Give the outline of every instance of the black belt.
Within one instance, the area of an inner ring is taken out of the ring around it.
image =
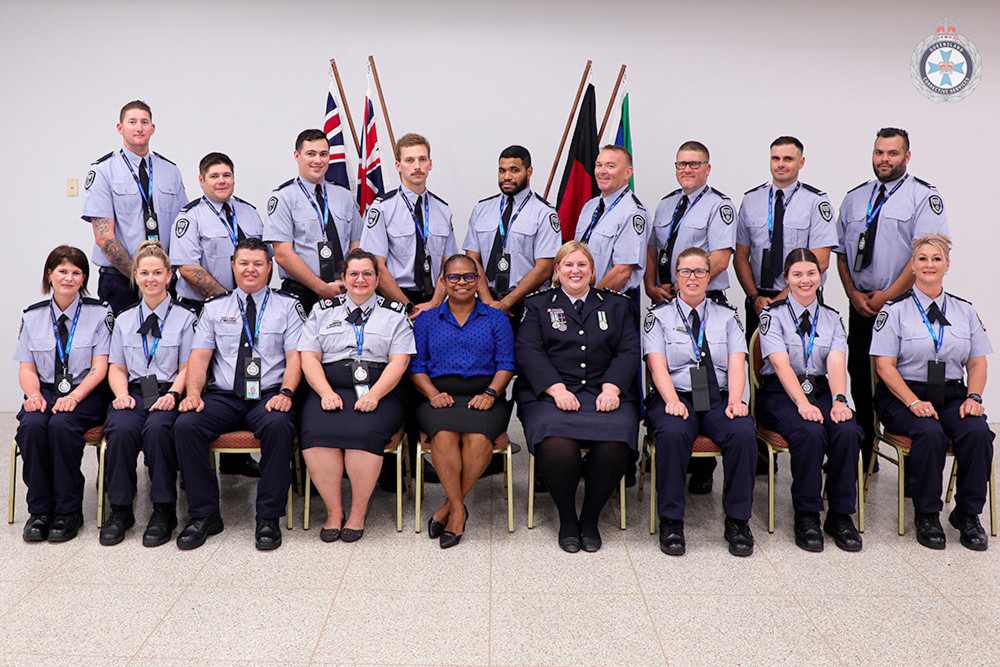
[[[715,289],[717,290],[706,290],[706,297],[711,300],[717,303],[722,304],[729,305],[725,294],[725,290]]]
[[[434,293],[426,294],[420,290],[412,290],[400,288],[408,300],[416,305],[430,301],[433,299]]]
[[[773,298],[777,296],[780,292],[779,290],[757,289],[757,294],[769,298]]]
[[[382,370],[387,366],[387,363],[379,362],[375,362],[362,360],[367,365],[369,369]],[[344,359],[328,363],[329,365],[338,366],[350,366],[357,360],[351,359]]]
[[[945,383],[946,386],[950,386],[965,387],[965,384],[963,380],[946,380]],[[909,385],[920,387],[927,387],[929,386],[927,382],[919,381],[915,381],[909,380],[904,378],[905,382]]]
[[[773,384],[781,386],[780,379],[776,374],[765,374],[761,376],[760,384],[761,388],[768,387]],[[828,378],[824,375],[811,375],[810,373],[809,378],[818,386],[828,386]]]
[[[118,269],[112,266],[99,266],[99,273],[102,275],[115,275],[125,277]]]

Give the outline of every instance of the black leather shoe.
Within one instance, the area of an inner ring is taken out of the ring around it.
[[[915,523],[918,543],[928,548],[936,550],[943,550],[946,546],[946,536],[940,523],[938,513],[932,513],[925,514],[915,512]]]
[[[256,520],[255,543],[256,549],[262,551],[268,551],[276,549],[281,546],[282,541],[282,537],[278,518],[266,519],[257,516]]]
[[[598,551],[602,545],[602,540],[597,525],[585,524],[581,526],[581,546],[584,551],[591,553]]]
[[[43,542],[48,538],[49,530],[52,519],[52,513],[40,513],[30,515],[23,529],[23,540],[26,542]]]
[[[126,531],[132,528],[135,523],[135,518],[131,506],[112,506],[112,512],[105,520],[99,535],[99,541],[101,545],[108,546],[119,544],[124,540]]]
[[[82,512],[65,514],[56,514],[49,530],[48,537],[48,541],[52,543],[66,542],[73,539],[77,536],[79,529],[83,524],[83,516]]]
[[[359,529],[343,528],[341,531],[341,540],[346,543],[356,542],[362,538],[364,533],[364,529]]]
[[[337,528],[330,529],[322,528],[320,532],[320,538],[322,542],[331,543],[340,539],[341,535],[341,529],[335,529]]]
[[[582,545],[581,544],[579,525],[575,521],[560,525],[558,543],[561,549],[568,553],[576,553],[580,551]]]
[[[709,472],[707,473],[697,472],[691,474],[688,486],[688,492],[693,495],[706,495],[712,493],[713,483],[713,475]]]
[[[978,516],[965,513],[956,509],[952,511],[949,517],[949,523],[960,532],[960,541],[962,545],[971,550],[980,551],[985,551],[988,547],[988,538],[986,533],[979,520]]]
[[[824,532],[834,538],[836,546],[842,550],[849,552],[857,552],[862,550],[862,539],[850,516],[829,511],[824,522]]]
[[[754,547],[754,539],[747,520],[739,520],[726,516],[725,520],[724,537],[729,544],[729,551],[733,556],[746,557],[752,555]]]
[[[432,515],[428,522],[428,535],[430,539],[439,539],[445,530],[446,524],[436,521]]]
[[[190,519],[177,537],[177,547],[182,550],[193,550],[203,545],[208,536],[218,534],[223,531],[224,526],[220,513],[216,512],[206,517]]]
[[[442,549],[450,548],[459,544],[464,534],[458,534],[448,531],[444,531],[440,538],[439,544]]]
[[[220,454],[220,461],[219,470],[221,474],[236,474],[251,478],[259,478],[261,475],[258,462],[249,454],[224,454]]]
[[[178,524],[175,507],[171,504],[156,503],[142,538],[142,544],[146,547],[158,547],[170,541]]]
[[[659,540],[660,544],[660,550],[667,555],[678,556],[683,555],[686,550],[686,544],[684,534],[684,520],[661,519]]]
[[[796,545],[804,550],[817,553],[823,551],[824,547],[824,540],[820,525],[819,512],[795,512],[794,526],[795,540]]]

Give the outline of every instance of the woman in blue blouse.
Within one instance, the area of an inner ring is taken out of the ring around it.
[[[504,394],[514,371],[514,342],[510,323],[502,311],[488,307],[476,298],[477,269],[474,261],[465,255],[453,255],[444,262],[443,277],[448,301],[420,316],[415,323],[416,354],[411,363],[411,376],[416,389],[428,399],[417,407],[417,418],[422,431],[430,438],[432,459],[447,497],[446,501],[428,521],[428,533],[431,538],[440,538],[440,547],[447,548],[457,545],[462,538],[467,518],[464,499],[489,464],[494,440],[506,430],[511,410]]]

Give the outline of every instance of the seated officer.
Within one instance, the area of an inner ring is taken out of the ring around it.
[[[222,532],[218,482],[209,462],[208,445],[223,433],[244,429],[251,430],[261,443],[261,473],[256,502],[256,547],[261,550],[273,550],[282,544],[278,520],[284,513],[286,493],[291,482],[290,463],[296,429],[292,410],[292,396],[302,377],[297,347],[305,312],[296,298],[268,287],[272,266],[266,243],[248,237],[237,244],[232,263],[237,289],[207,300],[196,329],[187,371],[186,392],[174,430],[178,462],[187,489],[189,521],[176,540],[179,548],[187,551],[203,545],[207,537]]]

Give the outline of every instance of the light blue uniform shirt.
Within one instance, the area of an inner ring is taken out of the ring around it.
[[[792,369],[798,375],[806,373],[807,366],[804,359],[803,339],[807,351],[810,332],[801,337],[797,333],[803,311],[808,309],[810,316],[810,324],[816,324],[816,334],[808,363],[808,374],[812,376],[825,376],[827,372],[827,357],[831,351],[847,352],[847,338],[843,323],[837,311],[814,300],[807,308],[792,297],[771,303],[761,314],[759,326],[761,349],[764,360],[762,375],[775,375],[776,372],[768,356],[777,352],[787,352]]]
[[[605,197],[600,195],[588,201],[581,210],[576,227],[575,238],[582,241],[600,201],[604,199],[605,211],[596,224],[587,243],[594,259],[596,284],[600,284],[606,274],[616,265],[633,265],[633,270],[627,282],[618,292],[640,287],[646,264],[646,247],[650,232],[648,213],[638,198],[632,193],[627,191],[627,185]]]
[[[303,327],[298,347],[299,351],[321,353],[324,364],[347,359],[358,359],[358,343],[354,326],[346,320],[347,315],[358,307],[347,295],[341,295],[332,299],[321,299],[314,307]],[[361,360],[386,364],[390,355],[399,354],[412,355],[416,353],[413,328],[403,309],[403,304],[373,294],[361,307],[365,323],[363,331]]]
[[[114,320],[110,307],[99,299],[78,295],[66,310],[61,312],[52,299],[39,302],[25,309],[22,316],[21,325],[14,357],[15,361],[35,364],[40,381],[51,385],[55,380],[56,337],[52,318],[65,314],[67,318],[65,324],[67,331],[74,333],[69,358],[68,370],[73,377],[74,386],[78,385],[91,370],[93,357],[108,355]],[[75,332],[72,332],[72,323],[81,299],[83,303]]]
[[[109,363],[126,365],[129,383],[152,373],[159,382],[172,382],[176,379],[180,363],[186,363],[190,353],[197,316],[185,306],[175,302],[171,308],[171,299],[167,298],[151,312],[156,315],[161,334],[158,345],[152,335],[146,335],[146,348],[151,352],[156,344],[155,354],[146,366],[148,356],[143,346],[143,336],[137,332],[151,311],[144,300],[132,307],[121,312],[115,320],[115,329],[111,337]]]

